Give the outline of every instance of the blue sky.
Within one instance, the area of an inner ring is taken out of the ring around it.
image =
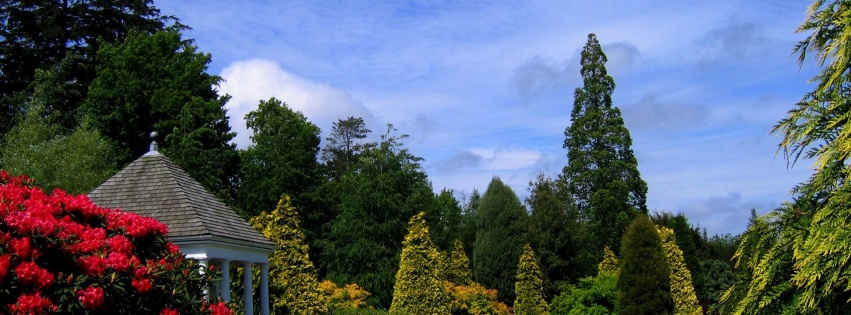
[[[189,0],[185,1],[154,1],[163,14],[176,16],[193,29],[185,34],[203,51],[213,55],[209,71],[225,78],[219,89],[233,97],[227,106],[240,149],[250,145],[243,118],[260,100],[275,96],[303,113],[327,135],[334,121],[351,116],[363,116],[376,138],[390,122],[403,134],[410,135],[405,144],[414,154],[424,158],[423,165],[435,189],[452,188],[459,197],[468,196],[475,187],[483,192],[494,175],[513,187],[522,200],[528,195],[528,183],[540,173],[555,177],[567,162],[563,131],[569,124],[574,90],[581,85],[578,56],[590,32],[596,34],[609,60],[606,68],[615,80],[614,105],[621,109],[632,138],[642,177],[648,184],[648,208],[654,211],[682,212],[710,233],[741,233],[752,208],[763,214],[790,199],[789,190],[812,173],[809,160],[788,169],[783,155],[775,156],[780,137],[770,134],[770,129],[807,92],[818,65],[807,60],[800,69],[791,49],[805,36],[794,31],[805,18],[808,1],[257,1]]]

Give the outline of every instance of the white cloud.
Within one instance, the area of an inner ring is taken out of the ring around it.
[[[282,69],[279,64],[274,61],[261,59],[234,61],[223,70],[221,76],[225,80],[220,86],[220,93],[227,93],[232,97],[226,106],[228,110],[232,130],[238,133],[234,141],[239,148],[246,148],[250,143],[251,130],[247,130],[244,118],[247,113],[256,109],[260,100],[267,100],[274,97],[284,102],[291,108],[301,112],[314,124],[321,128],[326,135],[333,123],[340,119],[344,119],[350,116],[361,117],[368,122],[373,119],[373,115],[365,105],[345,92],[330,86],[301,78]]]

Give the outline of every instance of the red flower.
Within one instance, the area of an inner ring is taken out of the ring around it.
[[[210,310],[212,315],[232,315],[234,314],[233,310],[229,309],[225,303],[223,302],[218,302],[220,303],[212,304],[210,306]]]
[[[109,238],[107,241],[108,246],[111,251],[126,254],[130,254],[133,249],[133,244],[125,237],[121,235],[117,235]]]
[[[10,304],[9,307],[11,314],[40,314],[44,313],[55,312],[57,309],[49,299],[42,297],[40,291],[33,294],[23,294],[19,296],[15,304]]]
[[[11,255],[5,254],[1,255],[0,256],[0,283],[4,282],[10,266],[11,262]]]
[[[49,287],[53,284],[53,276],[46,270],[37,265],[35,262],[21,262],[15,269],[15,271],[17,278],[22,284],[30,286],[36,289],[41,289]]]
[[[165,308],[158,314],[163,315],[179,315],[179,314],[176,310],[169,308]]]
[[[144,279],[134,278],[131,282],[131,284],[140,294],[144,294],[148,292],[152,289],[152,285],[151,280],[146,278]]]
[[[121,253],[115,252],[111,252],[108,256],[105,261],[106,267],[112,268],[114,270],[120,272],[126,271],[130,267],[131,263],[131,259],[126,255]]]
[[[92,309],[98,308],[103,304],[105,297],[102,287],[88,287],[81,290],[77,290],[75,293],[85,308]]]
[[[13,253],[17,256],[22,259],[27,260],[31,257],[32,252],[30,244],[30,240],[27,236],[23,238],[19,239],[14,238],[9,241],[9,244]]]
[[[176,254],[180,253],[180,250],[178,246],[171,242],[167,242],[165,246],[167,250],[170,254]]]
[[[82,270],[85,275],[91,276],[93,275],[98,276],[102,275],[107,266],[105,259],[96,255],[92,255],[78,259],[77,264]]]

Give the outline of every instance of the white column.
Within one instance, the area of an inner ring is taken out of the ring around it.
[[[243,262],[243,275],[244,293],[243,291],[244,299],[244,305],[245,315],[253,315],[253,307],[252,284],[252,262]]]
[[[269,315],[269,300],[268,277],[268,264],[260,264],[261,270],[260,286],[261,302],[261,315]]]
[[[205,275],[207,269],[209,264],[208,259],[200,259],[198,260],[199,264],[199,272],[202,277]],[[208,288],[205,288],[203,291],[204,298],[206,299],[210,296],[208,296],[209,293]]]
[[[230,283],[229,274],[229,262],[231,261],[225,259],[221,261],[221,283],[220,288],[221,298],[226,302],[230,302],[230,292],[229,281]]]

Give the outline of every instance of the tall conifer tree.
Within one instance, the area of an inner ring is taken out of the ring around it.
[[[566,181],[568,190],[576,202],[580,212],[590,224],[590,230],[594,232],[594,247],[599,250],[606,246],[617,249],[624,230],[638,214],[646,214],[646,184],[640,177],[636,159],[631,148],[632,141],[629,132],[625,126],[619,108],[612,105],[612,96],[615,86],[613,78],[607,74],[605,66],[607,58],[594,34],[589,34],[587,42],[581,54],[581,74],[584,83],[583,87],[576,89],[571,119],[572,123],[565,131],[564,148],[568,149],[568,165],[563,169],[562,180]]]
[[[654,225],[647,216],[642,215],[636,218],[628,228],[623,237],[621,249],[620,271],[617,284],[619,295],[619,302],[621,313],[626,314],[645,314],[649,315],[670,314],[674,311],[674,307],[670,291],[670,277],[669,267],[662,246],[661,240]]]
[[[513,302],[515,298],[514,287],[517,265],[527,233],[526,223],[527,215],[524,208],[513,190],[502,182],[499,178],[495,177],[489,185],[476,212],[476,223],[477,231],[473,253],[474,280],[489,288],[493,288],[498,290],[500,300],[504,302]]]

